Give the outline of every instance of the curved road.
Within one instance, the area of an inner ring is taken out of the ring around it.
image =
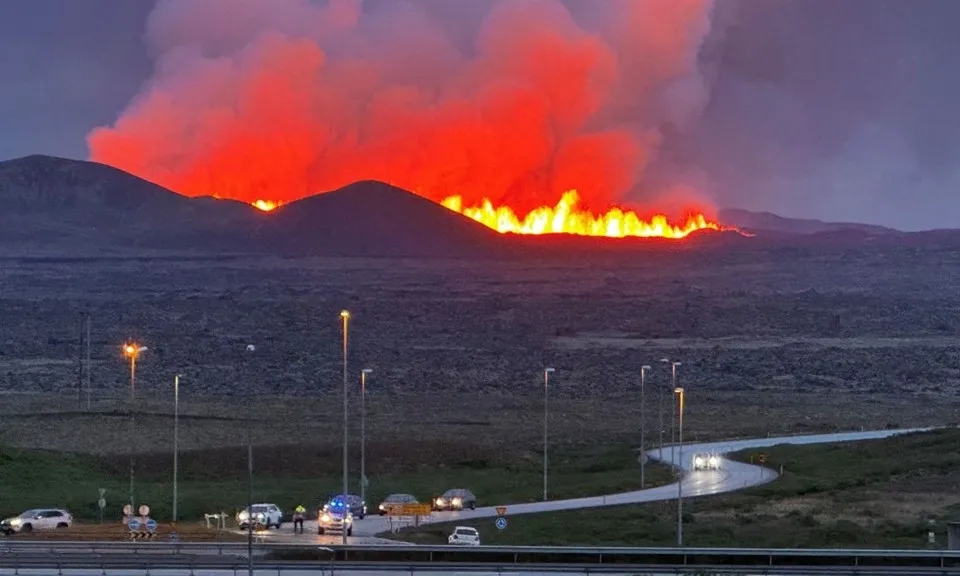
[[[692,471],[692,460],[695,453],[714,453],[726,454],[743,450],[786,444],[805,445],[880,439],[909,433],[928,431],[934,428],[911,428],[904,429],[764,438],[683,445],[681,466],[684,472],[682,480],[684,497],[706,496],[730,492],[770,482],[777,477],[776,471],[761,467],[724,459],[720,471]],[[536,513],[671,500],[677,497],[678,485],[674,483],[653,488],[603,496],[507,505],[509,515]],[[317,536],[317,521],[307,521],[302,535],[293,535],[291,523],[286,523],[281,530],[264,533],[262,537],[263,542],[277,541],[314,542],[320,544],[339,544],[343,538],[339,535]],[[364,543],[393,544],[397,542],[373,537],[391,529],[390,521],[387,517],[369,516],[362,520],[356,520],[353,537],[348,539],[349,543]],[[426,518],[421,518],[421,524],[496,517],[496,507],[491,506],[457,512],[435,512]],[[662,458],[659,449],[647,450],[649,458],[677,466],[681,451],[663,447]],[[377,503],[370,503],[372,509]]]

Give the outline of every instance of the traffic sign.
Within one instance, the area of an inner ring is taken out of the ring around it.
[[[758,455],[758,461],[760,464],[764,464],[766,462],[767,456],[766,454],[762,453]]]
[[[136,532],[140,530],[141,526],[141,520],[133,518],[129,520],[127,526],[131,532]]]
[[[150,511],[150,510],[149,506],[145,505],[141,505],[138,509],[139,515],[143,517],[147,517],[149,515]]]
[[[130,504],[126,504],[123,508],[123,512],[124,516],[131,516],[133,511],[132,507]]]
[[[149,532],[155,532],[157,528],[157,524],[156,520],[152,519],[147,519],[146,524],[145,522],[146,528]]]
[[[507,526],[508,523],[506,518],[505,518],[501,516],[497,518],[495,524],[498,530],[504,530]]]
[[[106,501],[104,498],[100,498],[98,501],[98,506],[101,510],[102,509],[106,507]]]
[[[418,503],[419,504],[398,504],[388,505],[387,510],[388,514],[392,516],[428,516],[432,513],[431,505]]]
[[[496,508],[496,512],[498,516],[502,516],[506,515],[507,510],[507,506],[497,506]]]
[[[107,490],[103,488],[99,488],[98,490],[99,492],[99,496],[100,498],[104,498],[106,491]]]

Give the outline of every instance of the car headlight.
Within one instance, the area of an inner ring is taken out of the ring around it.
[[[263,520],[265,516],[264,515],[263,513],[258,513],[257,512],[256,517],[259,520]]]
[[[697,466],[698,467],[703,465],[703,459],[699,456],[695,458],[694,462],[695,466]]]
[[[321,517],[320,521],[326,523],[330,521],[330,516],[327,514],[323,514]]]
[[[353,519],[352,516],[348,516],[344,518],[346,523],[351,523]]]
[[[385,509],[385,505],[384,504],[380,504],[378,508],[380,509],[378,510],[382,510],[381,511]]]
[[[455,506],[459,506],[462,505],[462,500],[460,497],[456,497],[452,500],[452,504]]]
[[[436,504],[439,506],[442,506],[446,503],[445,502],[443,498],[437,498],[436,500]]]
[[[22,524],[22,520],[19,518],[15,518],[10,521],[10,525],[13,527],[18,527]]]
[[[714,456],[709,459],[709,465],[713,467],[715,467],[719,465],[719,460],[718,458]]]

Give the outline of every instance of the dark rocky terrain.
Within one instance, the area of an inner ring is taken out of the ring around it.
[[[339,310],[351,309],[350,374],[370,365],[375,371],[370,383],[371,435],[393,441],[462,438],[495,446],[538,442],[544,365],[558,369],[551,382],[557,441],[635,440],[639,418],[638,367],[651,363],[647,421],[653,427],[657,393],[670,389],[663,357],[682,361],[680,381],[687,389],[690,438],[957,421],[960,407],[960,253],[950,232],[919,235],[837,230],[786,239],[703,234],[681,242],[628,242],[602,239],[497,237],[473,223],[394,189],[364,186],[298,202],[272,214],[207,199],[189,200],[151,188],[140,197],[125,184],[115,188],[52,168],[48,159],[26,159],[37,171],[7,175],[0,196],[19,201],[15,214],[56,224],[58,215],[102,214],[103,205],[127,206],[114,231],[136,223],[139,230],[178,229],[172,218],[192,213],[203,234],[255,218],[288,226],[290,232],[258,231],[251,237],[274,249],[289,241],[326,243],[375,235],[381,246],[413,238],[412,230],[444,228],[448,233],[392,254],[409,255],[445,242],[449,255],[502,239],[536,249],[504,258],[319,258],[222,254],[116,256],[20,255],[4,249],[0,257],[0,390],[5,395],[0,430],[12,445],[106,452],[131,448],[123,413],[129,406],[128,366],[119,345],[130,337],[150,347],[138,363],[136,450],[162,450],[169,445],[173,375],[182,374],[183,447],[226,446],[242,444],[245,412],[253,411],[259,443],[337,443],[341,367]],[[352,197],[400,206],[421,220],[405,220],[407,236],[384,233],[389,210],[367,220],[341,212],[353,209]],[[90,390],[80,390],[81,325],[86,314],[92,319]],[[103,239],[98,220],[79,220],[93,240]],[[60,209],[45,200],[65,186],[69,200]],[[210,206],[237,214],[207,224]],[[309,215],[313,210],[332,227],[317,232]]]

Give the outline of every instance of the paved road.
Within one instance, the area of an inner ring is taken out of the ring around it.
[[[712,495],[730,492],[772,481],[778,476],[774,470],[723,459],[722,469],[715,471],[692,471],[692,461],[694,453],[715,452],[723,454],[749,449],[785,444],[818,444],[877,439],[914,432],[928,431],[932,428],[903,429],[766,438],[685,445],[682,450],[683,490],[684,497]],[[675,483],[650,489],[602,496],[532,503],[508,505],[507,516],[513,515],[651,502],[676,499],[679,486]],[[338,544],[343,540],[340,535],[316,536],[316,521],[307,521],[303,535],[294,535],[290,523],[279,530],[271,530],[263,536],[263,542],[314,542],[320,544]],[[363,544],[395,544],[395,542],[372,537],[392,529],[388,518],[368,515],[364,520],[356,520],[353,537],[348,539],[348,543]],[[420,520],[423,524],[496,517],[496,508],[491,506],[459,512],[436,512]],[[680,461],[680,451],[664,447],[661,461],[675,465]],[[660,460],[660,449],[648,450],[651,459]]]

